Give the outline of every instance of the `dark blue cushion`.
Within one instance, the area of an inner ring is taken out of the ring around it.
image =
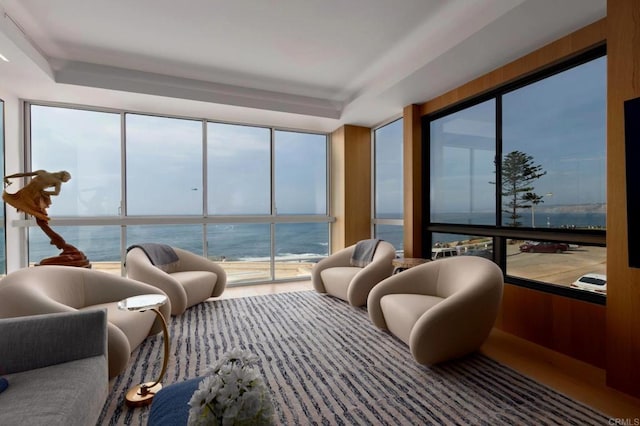
[[[171,426],[186,425],[188,420],[189,410],[189,402],[193,394],[197,389],[202,378],[201,376],[181,382],[172,384],[162,389],[154,396],[148,418],[147,426]]]
[[[1,393],[5,390],[6,390],[9,385],[9,384],[6,378],[0,377],[0,393]]]

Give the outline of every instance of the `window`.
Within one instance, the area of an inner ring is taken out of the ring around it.
[[[267,222],[257,224],[215,224],[207,226],[207,239],[208,251],[210,258],[219,261],[227,273],[229,282],[244,282],[269,280],[271,276],[271,227]]]
[[[502,155],[504,164],[517,152],[527,154],[533,166],[540,166],[539,177],[521,185],[532,189],[503,196],[503,207],[514,195],[522,200],[521,204],[531,206],[516,210],[516,220],[526,227],[585,228],[600,229],[605,227],[606,173],[606,58],[602,57],[504,94],[502,98]],[[503,226],[513,226],[512,212],[503,216]],[[535,195],[532,200],[526,201],[527,192]],[[503,166],[503,188],[506,173]]]
[[[496,148],[496,119],[495,100],[492,99],[432,121],[430,128],[430,189],[431,221],[443,223],[488,224],[495,224],[495,186],[490,183],[495,179],[494,163]]]
[[[560,242],[532,240],[508,239],[507,244],[507,271],[509,275],[539,282],[548,282],[565,287],[569,286],[583,275],[591,273],[606,274],[606,247],[590,246]]]
[[[78,218],[109,217],[116,218],[119,214],[121,194],[121,157],[120,114],[113,113],[46,106],[32,105],[30,109],[30,149],[32,170],[44,169],[50,171],[67,170],[72,178],[63,185],[60,194],[52,198],[52,204],[47,210],[50,217],[74,217]],[[79,248],[94,262],[112,262],[120,257],[120,235],[118,227],[87,226],[83,227],[71,226],[55,227],[54,231],[62,235],[66,242]],[[50,244],[50,239],[37,227],[29,229],[29,259],[32,264],[59,254],[59,250]]]
[[[323,135],[284,131],[275,131],[274,153],[275,157],[275,206],[278,215],[327,214],[327,171],[324,160],[327,156],[327,137]]]
[[[278,216],[289,215],[327,215],[327,169],[325,164],[327,156],[327,139],[325,135],[275,130],[274,135],[274,145],[275,207],[274,211]],[[275,272],[276,278],[289,279],[310,275],[312,264],[328,254],[329,230],[329,223],[276,223],[274,232]]]
[[[403,252],[403,120],[399,119],[374,130],[374,198],[374,216],[373,221],[375,238],[383,239],[393,244],[399,254]]]
[[[72,179],[65,183],[59,195],[55,197],[48,211],[49,217],[62,216],[89,217],[98,216],[118,216],[121,196],[121,127],[119,114],[86,110],[34,105],[30,107],[30,118],[31,160],[32,170],[68,171]]]
[[[310,275],[313,263],[328,255],[328,245],[329,225],[326,223],[279,223],[275,225],[275,256],[277,260],[275,273],[277,278],[297,278]]]
[[[430,183],[425,212],[428,216],[425,239],[435,252],[444,252],[455,248],[457,252],[493,258],[506,272],[508,282],[602,303],[602,291],[597,293],[571,288],[572,283],[587,274],[604,275],[606,267],[605,231],[606,219],[606,60],[604,48],[600,48],[553,68],[424,119],[426,140],[429,146],[425,180]]]
[[[66,241],[85,253],[95,269],[121,273],[126,246],[147,242],[159,242],[182,248],[218,261],[227,272],[229,284],[291,279],[309,275],[313,263],[327,255],[329,244],[329,222],[327,199],[328,135],[245,125],[218,123],[200,119],[178,118],[50,105],[27,104],[30,125],[27,149],[31,159],[31,169],[68,170],[73,178],[64,184],[48,211],[55,223],[54,227]],[[29,262],[33,264],[60,253],[37,226],[29,229]]]
[[[493,238],[489,237],[455,234],[437,233],[433,233],[433,242],[431,252],[431,259],[436,260],[440,258],[462,255],[478,256],[493,260]]]
[[[198,121],[131,114],[126,114],[126,159],[127,215],[202,215],[202,184],[203,180],[202,161],[202,123]]]
[[[208,213],[212,215],[268,215],[271,211],[271,170],[270,129],[266,128],[208,122],[207,127],[207,163]]]

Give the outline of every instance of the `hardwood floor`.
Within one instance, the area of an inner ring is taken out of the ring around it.
[[[611,417],[609,424],[624,424],[633,425],[640,424],[640,399],[634,398],[606,386],[605,371],[499,330],[495,328],[481,349],[482,353],[559,392],[594,408]],[[298,282],[228,287],[220,298],[225,299],[295,291],[312,290],[311,281],[300,281]]]
[[[312,290],[313,289],[311,281],[301,281],[265,284],[253,285],[247,285],[227,286],[222,295],[215,299],[225,299],[241,297],[246,297],[269,294],[296,291]]]
[[[525,375],[556,390],[561,393],[592,407],[611,417],[611,424],[626,424],[631,425],[640,424],[640,400],[606,386],[605,370],[601,369],[496,329],[494,329],[485,343],[481,348],[481,352]],[[615,419],[632,419],[625,423],[615,423]]]

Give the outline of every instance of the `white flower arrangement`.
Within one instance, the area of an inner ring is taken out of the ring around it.
[[[255,366],[259,358],[248,351],[234,348],[222,356],[217,363],[208,369],[206,375],[200,383],[198,388],[191,397],[188,424],[193,426],[208,425],[274,425],[274,408],[268,389]]]

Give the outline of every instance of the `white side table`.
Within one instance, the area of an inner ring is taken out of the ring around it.
[[[165,319],[162,314],[158,309],[167,302],[167,296],[158,294],[146,294],[130,297],[122,300],[118,302],[118,308],[122,310],[142,312],[152,310],[160,318],[163,329],[164,353],[162,368],[160,374],[155,382],[148,382],[137,385],[131,388],[126,395],[126,402],[128,406],[138,407],[147,405],[151,403],[156,393],[162,389],[161,381],[166,371],[168,361],[170,346],[168,331]]]

